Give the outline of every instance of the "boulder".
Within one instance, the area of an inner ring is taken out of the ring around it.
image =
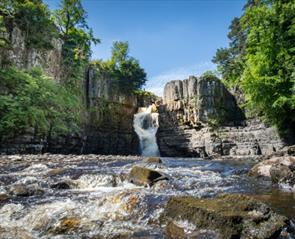
[[[67,169],[61,168],[54,168],[56,169],[52,169],[48,171],[47,175],[50,176],[55,176],[63,174],[66,170]]]
[[[160,172],[146,168],[141,167],[137,166],[134,166],[130,172],[129,175],[129,181],[137,185],[144,186],[148,185],[151,186],[157,182],[161,180],[168,180],[168,178]]]
[[[16,196],[26,197],[36,195],[42,195],[44,192],[44,190],[37,185],[35,184],[29,185],[19,184],[11,187],[9,191],[10,193]]]
[[[253,166],[249,172],[249,176],[258,177],[256,178],[263,177],[271,179],[270,170],[273,166],[278,165],[284,165],[290,168],[292,168],[295,164],[295,157],[291,156],[279,156],[281,157],[274,156],[269,158],[271,159],[265,160]]]
[[[58,182],[56,183],[51,185],[50,187],[53,189],[57,189],[61,190],[70,189],[71,187],[70,183],[71,184],[72,183],[65,181],[60,181],[62,182]]]
[[[143,161],[146,163],[150,163],[161,164],[162,163],[162,159],[161,161],[160,157],[151,157],[147,158]]]
[[[273,165],[270,169],[270,175],[273,183],[289,183],[293,185],[295,182],[295,175],[288,166],[280,164],[276,165]]]
[[[212,230],[218,234],[220,238],[228,239],[229,238],[243,238],[252,239],[277,238],[287,223],[287,218],[272,211],[267,205],[248,196],[236,194],[237,195],[222,195],[213,199],[199,199],[191,197],[172,197],[168,202],[163,214],[160,219],[162,224],[168,224],[172,222],[187,221],[190,225],[194,225],[196,229],[208,229]]]
[[[5,202],[9,200],[10,196],[5,193],[0,193],[0,203],[3,202]]]

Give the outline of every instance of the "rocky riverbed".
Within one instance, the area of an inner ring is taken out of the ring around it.
[[[60,238],[198,238],[294,238],[295,194],[290,191],[283,190],[269,180],[252,177],[248,173],[255,163],[251,160],[206,160],[195,158],[146,158],[134,156],[65,155],[42,154],[44,155],[0,155],[0,238]]]

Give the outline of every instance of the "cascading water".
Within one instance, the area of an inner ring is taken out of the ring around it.
[[[154,113],[152,112],[154,105],[150,105],[148,108],[144,109],[145,110],[134,115],[134,119],[133,126],[139,138],[140,142],[141,155],[144,156],[158,156],[160,155],[157,143],[156,136],[157,131],[159,126],[158,119],[158,113]]]

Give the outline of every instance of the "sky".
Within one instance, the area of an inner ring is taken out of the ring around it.
[[[143,88],[153,92],[160,96],[163,94],[163,90],[165,83],[171,80],[180,80],[188,78],[189,75],[201,75],[204,71],[217,69],[211,61],[215,53],[217,48],[226,47],[228,43],[227,35],[228,31],[228,26],[233,18],[241,15],[243,5],[245,4],[245,0],[82,0],[82,4],[88,14],[88,24],[92,28],[96,37],[100,38],[101,44],[92,47],[93,54],[92,59],[106,59],[110,57],[111,53],[111,46],[114,41],[129,41],[130,55],[139,60],[140,64],[145,70],[147,74],[147,83]],[[52,10],[59,6],[59,0],[44,0]]]

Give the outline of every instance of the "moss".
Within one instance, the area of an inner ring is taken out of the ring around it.
[[[183,220],[187,220],[196,225],[198,228],[211,229],[219,231],[223,238],[240,238],[241,235],[249,233],[254,227],[256,230],[256,235],[247,235],[251,238],[268,238],[282,229],[285,224],[285,217],[275,214],[264,204],[250,197],[243,195],[224,195],[213,199],[198,199],[191,197],[173,197],[169,200],[164,213],[161,219],[162,222],[181,219]],[[259,216],[259,220],[257,220],[257,215]]]

